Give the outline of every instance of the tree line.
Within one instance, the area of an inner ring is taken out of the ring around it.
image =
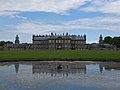
[[[120,48],[120,37],[113,37],[113,38],[109,36],[108,36],[104,38],[103,43],[107,43],[111,45],[115,45],[116,47]]]
[[[4,46],[2,45],[9,43],[13,44],[13,42],[9,41],[0,41],[0,46]]]

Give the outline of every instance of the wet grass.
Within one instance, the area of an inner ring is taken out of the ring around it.
[[[120,60],[120,50],[116,51],[117,50],[17,50],[19,51],[15,50],[13,51],[0,51],[0,56],[1,60],[3,58],[112,58],[116,59],[114,58],[118,59],[119,58]]]

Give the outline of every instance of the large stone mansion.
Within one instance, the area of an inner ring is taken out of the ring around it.
[[[41,35],[43,36],[39,35],[33,35],[33,48],[36,49],[44,49],[59,50],[57,49],[62,50],[60,49],[68,50],[72,49],[73,50],[77,50],[86,49],[86,35],[82,35],[84,36],[80,35],[76,36],[78,35],[68,35],[68,33],[62,35],[58,35],[51,33],[51,35]]]

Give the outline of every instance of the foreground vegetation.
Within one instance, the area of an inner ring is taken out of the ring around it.
[[[105,58],[110,59],[108,58],[112,59],[110,58],[116,59],[120,59],[120,50],[116,51],[117,50],[31,50],[19,51],[13,50],[15,51],[0,51],[0,59],[7,58],[5,59],[9,59],[14,58],[14,59],[19,58]]]

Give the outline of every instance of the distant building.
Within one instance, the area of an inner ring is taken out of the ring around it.
[[[51,35],[41,35],[43,36],[39,35],[35,35],[37,36],[33,35],[33,45],[34,49],[44,49],[59,50],[63,49],[66,50],[80,50],[87,49],[86,46],[86,35],[82,35],[84,36],[80,35],[76,36],[78,35],[68,35],[68,34],[67,32],[65,36],[64,34],[62,35],[58,35],[51,33]]]
[[[18,35],[16,35],[15,42],[16,45],[19,45],[20,43]]]
[[[20,44],[19,36],[17,35],[16,35],[14,44],[12,43],[8,43],[3,46],[3,50],[24,50],[29,49],[28,46],[29,48],[29,44],[25,43]]]
[[[102,42],[105,40],[103,40],[103,36],[101,34],[99,38],[99,43],[97,49],[106,50],[116,50],[116,46],[115,45],[111,45],[107,43]]]
[[[0,46],[0,50],[3,50],[3,48],[4,47]]]
[[[89,50],[96,50],[100,49],[99,44],[97,43],[91,43],[89,46]]]
[[[102,35],[100,35],[99,40],[99,45],[102,45],[103,43],[103,39]]]

